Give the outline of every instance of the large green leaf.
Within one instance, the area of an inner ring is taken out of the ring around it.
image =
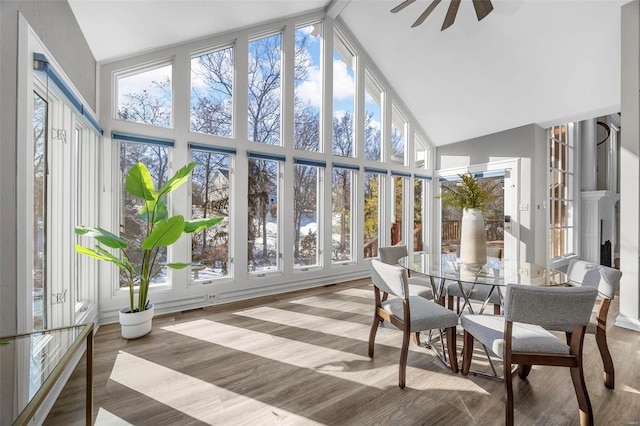
[[[187,181],[190,175],[196,164],[195,162],[191,162],[176,172],[176,174],[163,185],[158,192],[158,197],[161,197],[171,192],[183,184]]]
[[[98,253],[95,251],[86,247],[79,245],[75,244],[75,251],[78,253],[82,254],[87,255],[96,259],[104,261],[111,261],[111,259]]]
[[[162,199],[159,199],[155,201],[146,201],[144,206],[140,209],[139,213],[143,220],[147,222],[151,221],[154,207],[155,207],[155,215],[153,218],[154,225],[155,224],[168,218],[168,210],[166,204]]]
[[[225,219],[222,217],[217,217],[213,218],[201,219],[185,221],[184,232],[189,233],[198,232],[202,230],[215,225],[223,221]]]
[[[168,263],[164,266],[166,266],[173,269],[183,269],[191,265],[190,263]]]
[[[169,246],[170,245],[177,241],[182,234],[184,229],[184,218],[180,214],[158,223],[157,225],[147,238],[141,243],[141,248],[145,250],[151,250],[157,247]]]
[[[154,187],[153,180],[146,166],[141,163],[137,163],[129,169],[128,173],[127,173],[125,185],[127,190],[131,195],[149,201],[155,201],[158,197]]]
[[[99,246],[96,246],[96,251],[101,255],[107,258],[106,260],[110,261],[115,264],[121,269],[124,271],[126,271],[132,267],[134,271],[135,270],[129,262],[127,260],[126,262],[115,256]],[[129,268],[126,266],[129,265]]]
[[[118,236],[99,227],[94,228],[90,227],[81,226],[77,226],[75,229],[76,234],[82,235],[94,238],[101,243],[111,248],[122,249],[127,248],[127,242]]]

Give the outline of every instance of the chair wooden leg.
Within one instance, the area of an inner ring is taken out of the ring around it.
[[[531,370],[532,366],[529,364],[520,364],[518,367],[518,375],[522,380],[526,380]]]
[[[506,360],[503,360],[503,374],[506,394],[505,413],[505,426],[514,426],[514,409],[513,392],[513,388],[511,372],[511,363]]]
[[[470,368],[471,360],[473,352],[473,348],[474,340],[473,336],[465,330],[463,340],[463,350],[462,371],[462,375],[468,375]]]
[[[456,344],[456,327],[451,327],[446,329],[447,349],[451,368],[454,373],[458,373],[458,366]]]
[[[370,332],[369,339],[368,354],[370,358],[373,358],[374,354],[374,346],[375,338],[377,331],[379,325],[381,321],[381,318],[376,315],[374,315],[374,317],[372,325]]]
[[[449,310],[454,310],[454,300],[453,296],[448,296],[447,299],[447,306]]]
[[[406,379],[406,367],[408,355],[408,349],[410,338],[410,334],[411,334],[410,330],[406,329],[403,332],[403,340],[401,349],[399,371],[399,387],[403,389],[405,387]]]
[[[583,372],[581,364],[577,367],[570,367],[572,381],[573,383],[578,403],[580,414],[580,426],[590,426],[594,424],[594,421],[592,409],[587,390]]]
[[[614,367],[613,362],[608,346],[606,336],[606,332],[599,324],[596,330],[596,342],[603,362],[604,368],[604,386],[610,389],[614,389],[615,382]]]
[[[493,307],[493,311],[494,315],[500,315],[501,313],[501,306],[498,304],[494,304]]]

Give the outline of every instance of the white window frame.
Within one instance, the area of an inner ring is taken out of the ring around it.
[[[549,267],[560,267],[567,264],[569,260],[578,257],[579,237],[580,230],[578,216],[580,206],[577,175],[578,167],[578,154],[577,135],[578,127],[576,123],[562,123],[547,129],[547,144],[546,148],[547,168],[547,223],[548,229],[546,247]],[[552,166],[551,146],[555,142],[567,147],[567,169]],[[568,194],[564,197],[560,196],[556,198],[551,196],[552,187],[555,183],[555,177],[558,172],[565,173],[570,180],[566,187]],[[567,235],[564,250],[559,256],[554,256],[551,249],[552,241],[551,235],[554,229],[566,231]],[[567,202],[566,218],[567,226],[553,226],[552,222],[555,210],[554,201]],[[552,137],[553,128],[560,128],[566,125],[566,134],[565,141]]]
[[[234,170],[236,155],[235,153],[210,150],[209,152],[213,154],[224,155],[228,155],[229,171],[229,199],[228,232],[229,230],[228,248],[229,270],[227,275],[209,279],[194,279],[192,275],[192,267],[189,267],[189,272],[188,276],[189,282],[189,286],[196,285],[204,285],[227,281],[233,281],[234,275],[233,255],[234,247],[233,229],[235,225],[234,214],[234,200],[235,174]],[[202,148],[190,147],[190,161],[195,161],[192,155],[194,151],[203,152],[208,152]],[[192,192],[191,180],[189,183],[189,200],[191,208]],[[189,256],[190,262],[193,262],[191,249],[192,245],[190,243],[189,247]],[[190,218],[192,213],[190,208]],[[190,242],[192,237],[190,235]]]

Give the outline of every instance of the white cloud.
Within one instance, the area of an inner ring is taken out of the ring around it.
[[[354,96],[355,88],[353,76],[353,71],[349,69],[344,61],[334,59],[333,64],[333,92],[334,100],[352,100]]]
[[[308,67],[308,79],[300,84],[296,89],[296,95],[300,97],[302,100],[310,102],[312,106],[319,108],[321,107],[322,100],[322,96],[321,73],[319,67]]]

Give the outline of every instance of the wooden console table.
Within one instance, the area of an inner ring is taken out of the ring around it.
[[[45,400],[61,376],[76,354],[80,353],[86,348],[86,425],[92,425],[93,397],[93,323],[46,330],[25,334],[0,337],[0,372],[3,387],[0,391],[0,424],[26,425],[31,421],[37,410]]]

